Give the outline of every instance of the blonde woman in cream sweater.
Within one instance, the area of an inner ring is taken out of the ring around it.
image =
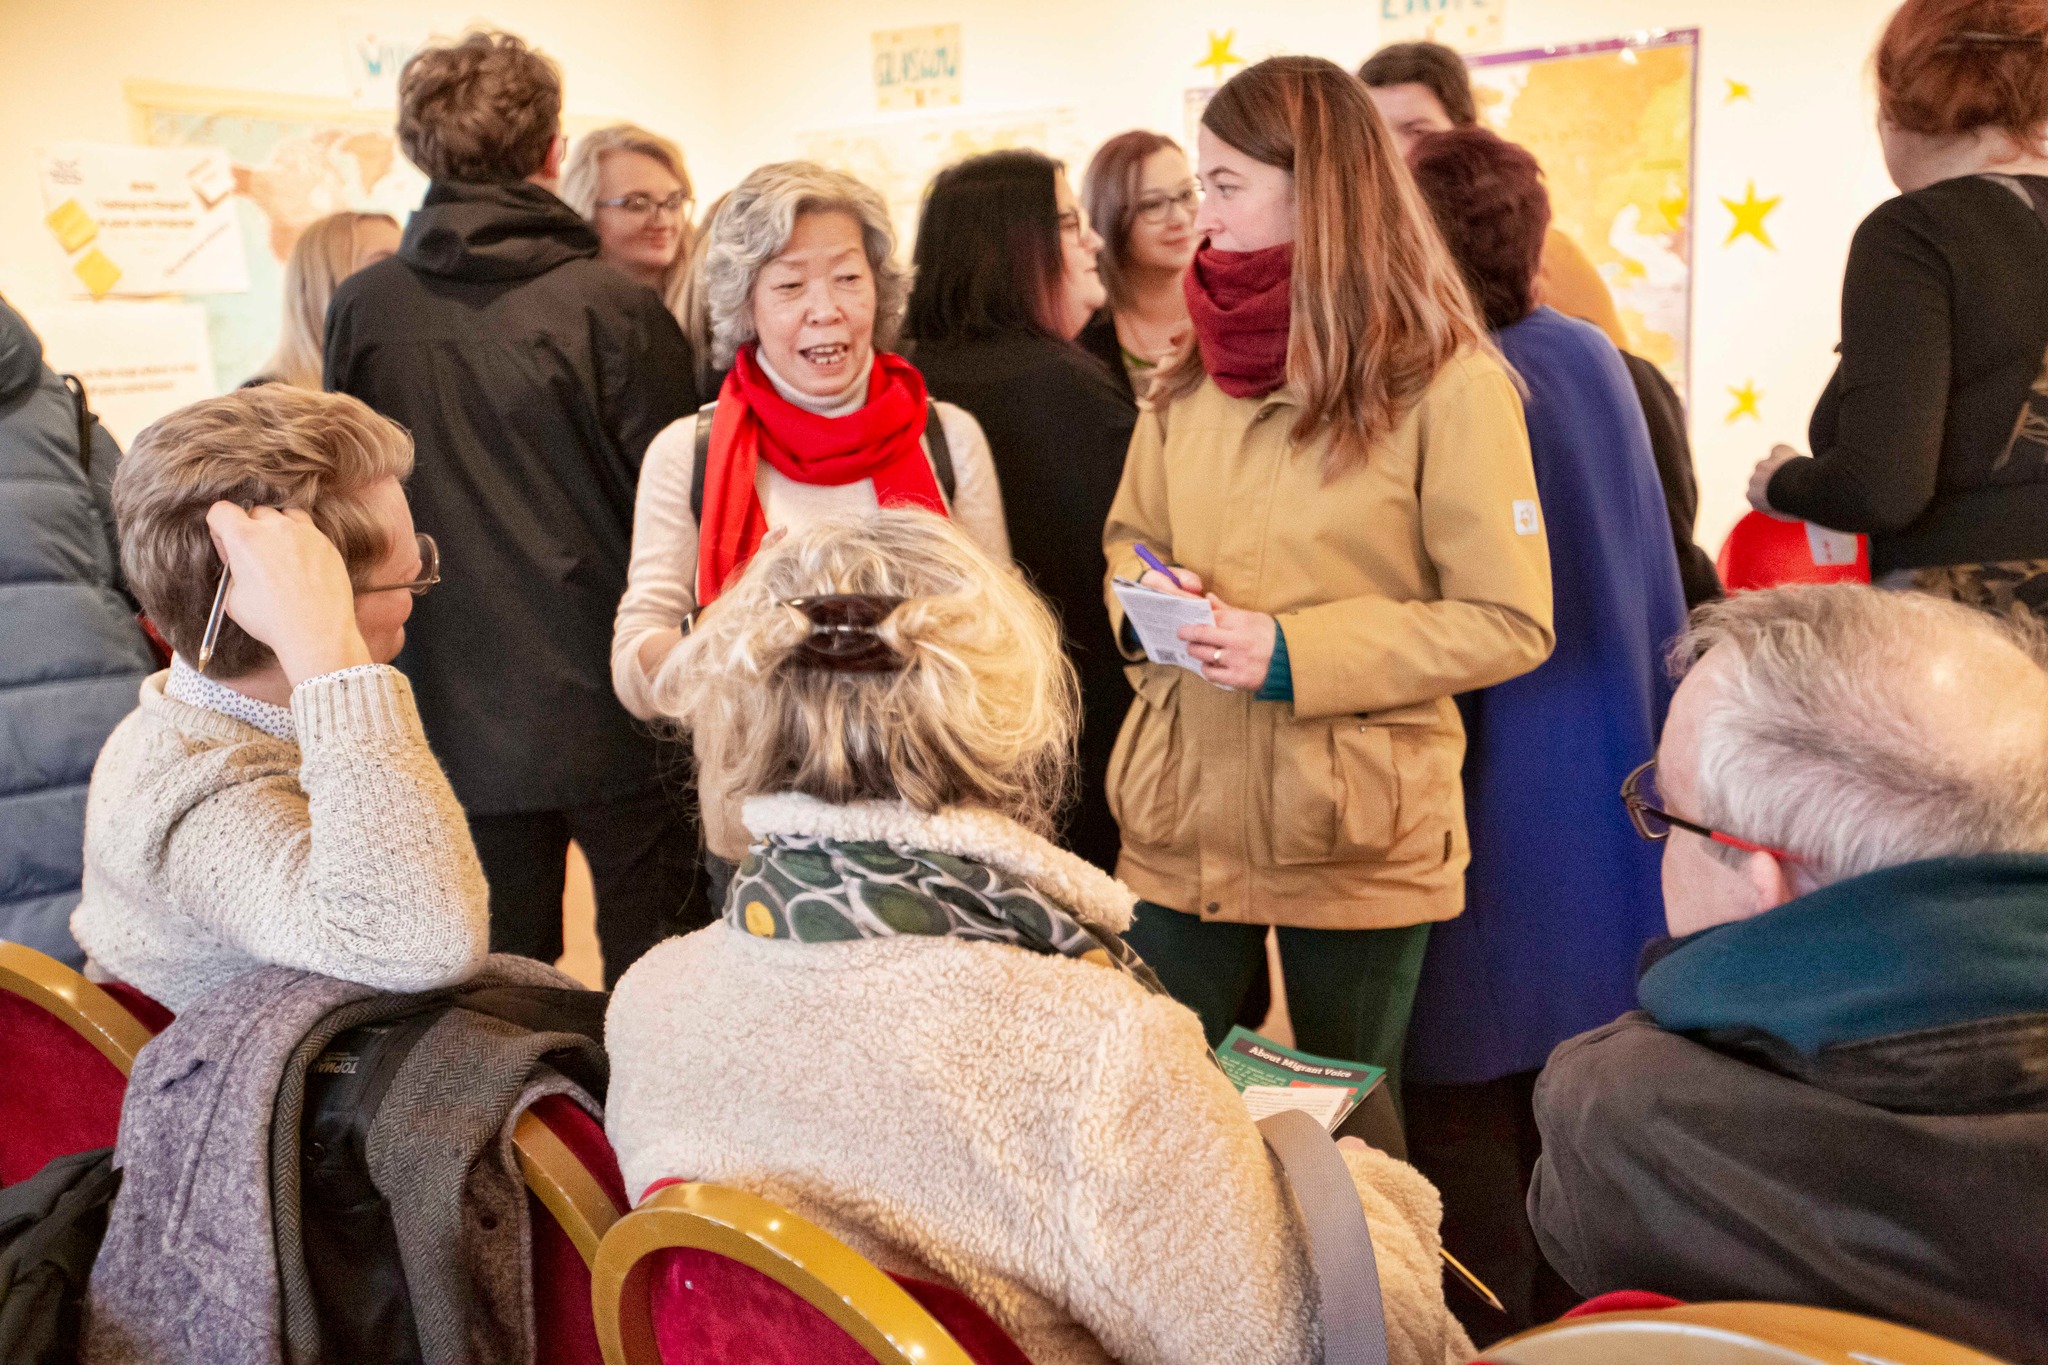
[[[425,990],[465,978],[487,951],[487,893],[461,809],[427,745],[408,682],[390,663],[400,649],[413,595],[438,580],[431,542],[415,533],[400,481],[411,469],[410,438],[355,399],[276,385],[241,391],[179,410],[142,432],[112,487],[125,575],[146,612],[176,651],[171,668],[144,681],[137,708],[111,734],[95,767],[87,799],[83,892],[71,925],[95,975],[128,982],[177,1012],[245,970],[267,963],[294,967],[393,991]],[[224,557],[233,574],[218,645],[205,672],[195,667]]]
[[[920,510],[881,510],[860,520],[817,523],[763,549],[655,679],[660,704],[694,732],[700,764],[741,797],[754,842],[736,872],[721,922],[653,949],[619,983],[606,1024],[613,1069],[607,1125],[633,1193],[669,1176],[735,1184],[792,1207],[888,1269],[949,1282],[975,1298],[1039,1365],[1294,1365],[1322,1359],[1319,1295],[1292,1200],[1234,1088],[1210,1061],[1196,1017],[1171,999],[1119,935],[1132,916],[1132,892],[1044,837],[1070,770],[1077,687],[1045,603],[952,525]],[[1437,1193],[1409,1167],[1359,1144],[1343,1154],[1370,1222],[1396,1365],[1447,1365],[1471,1354],[1440,1293]]]

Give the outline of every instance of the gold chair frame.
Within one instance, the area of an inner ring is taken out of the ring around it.
[[[22,997],[55,1017],[86,1039],[125,1076],[130,1074],[138,1052],[155,1035],[106,991],[67,965],[22,944],[0,940],[0,991]]]
[[[735,1188],[707,1184],[667,1186],[613,1226],[600,1247],[593,1277],[593,1309],[605,1365],[661,1365],[652,1320],[649,1256],[667,1248],[695,1248],[709,1251],[757,1269],[817,1308],[884,1365],[974,1365],[971,1357],[916,1300],[882,1271],[825,1230],[763,1198]]]
[[[1726,1301],[1642,1312],[1617,1312],[1555,1322],[1503,1340],[1482,1353],[1494,1365],[1638,1365],[1653,1360],[1663,1365],[2006,1365],[1998,1359],[1931,1334],[1860,1315],[1800,1305]]]
[[[625,1215],[587,1167],[548,1125],[529,1109],[522,1113],[514,1127],[513,1143],[525,1183],[566,1232],[586,1264],[594,1270],[603,1236]]]

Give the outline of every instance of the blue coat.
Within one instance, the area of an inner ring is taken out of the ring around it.
[[[69,391],[43,361],[41,342],[18,314],[0,300],[0,938],[18,941],[77,965],[84,960],[67,927],[81,881],[84,804],[91,770],[107,733],[136,705],[139,684],[154,668],[153,656],[121,592],[108,491],[120,452],[104,429],[92,422],[90,474],[81,458],[78,410]]]
[[[1662,650],[1684,626],[1685,610],[1671,532],[1643,413],[1622,359],[1598,329],[1541,307],[1495,337],[1529,389],[1525,410],[1551,558],[1557,645],[1549,660],[1528,675],[1458,698],[1469,736],[1463,774],[1472,853],[1464,914],[1433,929],[1412,1021],[1408,1076],[1422,1083],[1467,1084],[1540,1068],[1554,1045],[1633,1009],[1636,965],[1641,946],[1664,932],[1658,846],[1636,836],[1617,794],[1626,773],[1653,754],[1671,693]]]

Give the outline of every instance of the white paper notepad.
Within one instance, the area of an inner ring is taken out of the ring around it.
[[[1214,626],[1214,614],[1208,600],[1161,592],[1120,577],[1112,580],[1112,586],[1150,661],[1185,668],[1200,675],[1202,665],[1188,653],[1187,643],[1179,638],[1178,631],[1188,625]]]

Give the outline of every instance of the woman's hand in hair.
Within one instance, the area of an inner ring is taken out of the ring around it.
[[[356,621],[354,588],[341,554],[303,509],[243,508],[229,501],[214,502],[206,517],[209,532],[232,574],[226,612],[243,630],[272,650],[290,683],[374,661]]]
[[[1255,691],[1265,683],[1275,646],[1277,623],[1272,615],[1233,608],[1212,593],[1206,595],[1215,616],[1215,626],[1182,626],[1178,636],[1191,646],[1190,653],[1202,663],[1202,676],[1210,683],[1233,690]]]

